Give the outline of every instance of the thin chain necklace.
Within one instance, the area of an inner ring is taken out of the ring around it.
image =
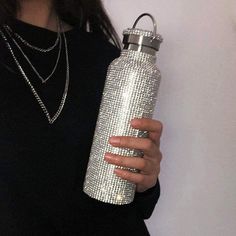
[[[62,43],[61,36],[59,33],[59,47],[56,61],[52,71],[46,78],[43,78],[43,76],[41,76],[39,72],[35,67],[23,50],[20,46],[16,41],[11,35],[7,27],[4,24],[4,27],[7,33],[21,53],[37,76],[41,81],[42,83],[46,83],[53,75],[55,73],[56,69],[57,68],[61,53],[61,47]]]
[[[59,47],[57,56],[56,61],[53,68],[51,73],[45,78],[43,78],[30,60],[29,58],[17,42],[12,36],[12,35],[16,35],[8,25],[5,25],[3,26],[5,30],[14,43],[28,63],[37,76],[41,81],[42,83],[46,83],[53,75],[55,73],[56,69],[57,68],[61,53],[61,33],[60,35],[61,29],[61,23],[59,19],[57,20],[58,24],[58,32],[57,30],[59,37]],[[37,51],[43,52],[44,49],[39,48],[31,45],[25,40],[23,41],[30,45],[30,48]]]
[[[62,111],[65,104],[65,103],[67,96],[69,84],[70,75],[69,74],[70,69],[69,66],[68,49],[67,40],[64,31],[62,33],[64,41],[65,47],[66,67],[66,77],[65,86],[61,101],[58,109],[52,118],[46,106],[40,97],[32,84],[26,74],[19,62],[11,46],[2,30],[0,28],[0,33],[6,44],[6,45],[10,52],[17,66],[25,81],[28,85],[30,87],[31,91],[36,99],[41,108],[46,116],[48,120],[49,124],[53,124],[57,118],[58,118]]]
[[[57,36],[56,40],[53,45],[45,49],[44,48],[40,48],[36,46],[33,45],[21,37],[18,33],[14,32],[13,31],[10,27],[11,26],[9,26],[5,24],[4,26],[6,30],[7,30],[17,38],[24,44],[28,47],[34,50],[45,53],[52,51],[58,44],[60,39],[60,22],[58,18],[57,20]]]

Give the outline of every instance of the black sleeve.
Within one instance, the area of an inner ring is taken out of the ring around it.
[[[143,219],[147,219],[151,217],[152,214],[156,204],[160,196],[160,186],[159,179],[157,179],[157,182],[155,186],[149,189],[142,193],[136,192],[134,199],[134,204]]]

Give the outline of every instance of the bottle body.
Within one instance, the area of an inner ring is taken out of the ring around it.
[[[121,205],[132,202],[135,194],[135,184],[122,179],[114,174],[114,170],[117,166],[107,163],[104,159],[105,152],[109,152],[124,156],[141,156],[140,150],[135,150],[124,148],[117,148],[109,144],[109,138],[112,136],[124,136],[143,137],[148,134],[131,127],[130,122],[132,118],[151,118],[153,114],[156,102],[157,94],[160,81],[160,72],[155,64],[156,57],[145,53],[125,49],[121,51],[121,56],[113,61],[109,66],[101,103],[95,131],[86,175],[84,185],[84,192],[91,197],[104,202]],[[136,170],[128,169],[131,171],[138,171]]]

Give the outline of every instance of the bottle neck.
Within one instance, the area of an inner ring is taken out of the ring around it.
[[[127,57],[132,60],[135,60],[146,61],[154,64],[156,61],[156,55],[152,55],[145,52],[129,49],[126,49],[124,46],[124,48],[121,52],[121,56],[123,56]]]
[[[156,50],[154,48],[148,47],[144,45],[132,44],[124,44],[124,49],[125,49],[141,52],[146,53],[151,55],[154,56],[156,55]]]

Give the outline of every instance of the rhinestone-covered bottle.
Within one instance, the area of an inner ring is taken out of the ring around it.
[[[108,143],[111,136],[124,136],[147,137],[148,133],[144,131],[140,131],[131,127],[130,122],[132,118],[151,118],[153,114],[160,82],[160,72],[156,65],[156,54],[162,41],[162,37],[156,33],[156,24],[154,19],[149,13],[143,13],[136,21],[133,27],[126,29],[123,33],[124,37],[123,41],[124,47],[119,58],[115,59],[109,66],[98,117],[89,159],[84,185],[84,192],[91,197],[104,202],[114,204],[127,204],[133,201],[136,185],[122,179],[114,174],[114,170],[117,166],[107,163],[104,159],[105,152],[108,152],[132,158],[134,156],[142,156],[142,152],[138,150],[114,147]],[[137,29],[136,25],[140,18],[147,15],[153,20],[154,27],[154,31]],[[139,170],[129,169],[131,171],[137,172]]]

